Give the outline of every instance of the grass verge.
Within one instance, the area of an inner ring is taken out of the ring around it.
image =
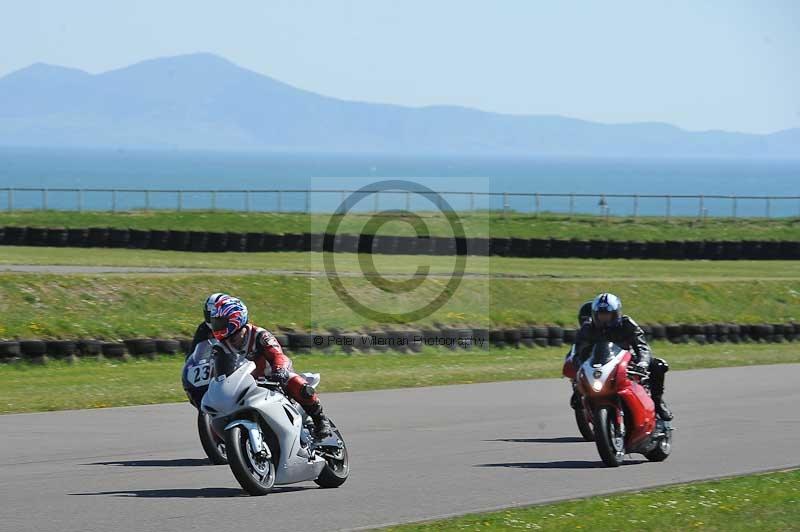
[[[253,322],[272,328],[285,327],[318,330],[333,327],[346,329],[377,328],[380,324],[363,318],[339,300],[325,276],[281,275],[235,275],[230,272],[207,274],[94,274],[69,275],[0,273],[0,338],[20,337],[68,338],[93,337],[113,339],[143,336],[167,337],[192,335],[199,320],[202,301],[209,292],[225,291],[241,297],[248,305]],[[510,326],[528,323],[556,323],[573,327],[578,306],[600,291],[611,291],[622,297],[626,312],[640,322],[733,322],[746,323],[785,322],[800,319],[800,278],[774,280],[667,280],[624,278],[626,271],[636,276],[637,266],[629,263],[619,278],[609,274],[566,280],[541,279],[465,278],[443,306],[417,324],[435,323]],[[348,291],[365,305],[392,310],[418,306],[446,289],[443,278],[429,277],[416,291],[388,296],[362,277],[341,278]]]
[[[186,399],[179,379],[184,360],[180,356],[164,357],[153,360],[108,361],[84,360],[71,364],[61,361],[52,362],[44,366],[26,363],[0,365],[0,413],[30,412],[178,402]],[[477,353],[432,349],[427,349],[419,354],[312,354],[293,357],[297,371],[314,371],[323,374],[321,392],[356,391],[526,379],[559,377],[566,347],[540,349],[493,349]],[[784,363],[800,363],[800,344],[717,345],[690,347],[656,343],[654,347],[655,352],[669,361],[674,370]],[[53,393],[34,393],[43,385]],[[565,402],[569,391],[565,381]]]
[[[469,256],[466,263],[466,273],[496,276],[511,275],[543,279],[571,280],[609,278],[675,280],[721,280],[800,279],[800,261],[676,261],[662,260],[586,259],[481,257]],[[200,253],[169,251],[91,248],[7,247],[0,248],[0,264],[137,267],[248,270],[264,273],[273,270],[324,272],[321,253],[276,252],[272,253]],[[453,258],[438,256],[390,256],[374,255],[373,259],[379,272],[383,274],[411,274],[421,265],[429,266],[431,273],[449,274],[453,268]],[[344,272],[360,272],[359,255],[343,253],[335,256],[337,270]]]
[[[473,237],[566,238],[659,241],[664,240],[798,240],[800,236],[800,218],[763,219],[759,218],[712,218],[702,221],[692,218],[674,218],[667,220],[660,217],[613,217],[606,219],[598,216],[543,214],[536,216],[531,214],[513,213],[464,212],[459,214],[466,234]],[[19,211],[10,213],[0,213],[0,226],[7,225],[45,227],[101,227],[214,231],[245,227],[247,231],[283,233],[324,232],[331,218],[329,214],[218,212],[196,211],[138,211],[119,213],[101,212],[39,211]],[[432,235],[452,235],[449,223],[443,216],[432,213],[421,213]],[[346,215],[339,229],[341,233],[359,234],[370,215]],[[382,234],[411,234],[410,224],[397,222],[390,224],[390,230],[382,229]]]
[[[623,530],[671,531],[696,529],[730,531],[773,530],[796,530],[800,519],[800,470],[792,470],[680,485],[611,496],[601,496],[565,502],[479,514],[432,522],[398,526],[385,529],[399,532],[426,531],[551,530]]]

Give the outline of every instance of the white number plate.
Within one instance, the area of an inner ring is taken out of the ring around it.
[[[198,387],[206,385],[210,382],[211,367],[210,363],[203,363],[205,364],[200,364],[191,368],[189,378],[193,386]]]

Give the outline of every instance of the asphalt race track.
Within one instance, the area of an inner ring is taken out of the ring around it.
[[[346,436],[351,457],[351,478],[339,489],[323,490],[310,483],[283,488],[266,497],[244,496],[227,466],[207,466],[195,430],[195,411],[187,404],[0,416],[0,531],[182,531],[230,530],[246,526],[253,530],[335,530],[375,526],[649,486],[788,467],[800,464],[800,418],[798,414],[800,365],[778,365],[669,373],[666,390],[677,419],[673,455],[664,463],[640,462],[637,454],[623,468],[602,468],[593,443],[579,441],[568,402],[569,386],[565,380],[543,380],[323,395],[324,405]],[[59,393],[43,384],[38,393]]]

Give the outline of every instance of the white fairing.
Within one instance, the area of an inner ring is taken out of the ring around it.
[[[627,352],[626,350],[621,350],[605,364],[592,364],[594,358],[590,357],[581,365],[580,374],[585,381],[593,390],[598,391],[602,390],[608,380]]]
[[[202,401],[202,409],[210,414],[212,419],[229,418],[227,427],[236,424],[236,413],[255,411],[271,429],[277,438],[280,448],[279,461],[276,465],[275,484],[287,484],[316,479],[325,465],[325,460],[313,454],[309,455],[305,447],[300,444],[305,414],[279,391],[258,386],[251,373],[255,368],[253,361],[244,364],[228,377],[218,376],[211,381]],[[319,374],[315,380],[319,383]],[[238,399],[243,392],[242,399]],[[273,448],[272,455],[276,454]]]

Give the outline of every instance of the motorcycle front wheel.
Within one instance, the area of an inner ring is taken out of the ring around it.
[[[248,431],[243,429],[239,424],[227,430],[225,434],[225,441],[229,465],[235,477],[245,491],[252,495],[267,495],[271,490],[275,481],[275,465],[271,458],[267,458],[265,454],[254,454],[251,449]]]
[[[211,427],[210,416],[206,413],[198,411],[197,423],[198,433],[201,444],[209,460],[212,465],[222,465],[228,463],[226,452],[225,442],[216,435]]]
[[[603,462],[610,467],[617,467],[621,465],[624,459],[625,450],[624,443],[624,423],[618,427],[616,421],[616,411],[611,407],[600,407],[594,412],[593,419],[595,441],[598,452]]]

